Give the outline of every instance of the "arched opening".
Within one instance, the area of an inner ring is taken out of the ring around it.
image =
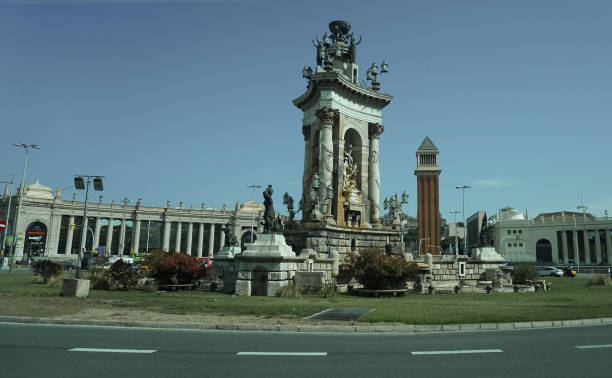
[[[254,242],[257,240],[257,234],[253,232],[252,234],[251,231],[247,231],[242,235],[241,240],[241,251],[243,251],[247,249],[247,248],[251,243],[251,241]],[[252,239],[251,238],[251,234],[252,236],[253,234]]]
[[[24,259],[28,259],[31,257],[44,255],[47,233],[47,229],[46,225],[41,222],[34,222],[29,225],[26,232],[26,238],[24,248]]]
[[[356,190],[362,190],[362,152],[363,147],[361,137],[357,131],[353,129],[348,129],[344,136],[344,142],[343,173],[344,174],[343,179],[345,190],[347,187],[348,181],[353,178]]]
[[[251,296],[267,296],[267,286],[268,282],[267,277],[267,270],[262,267],[256,267],[252,272],[252,279]]]
[[[536,258],[537,262],[552,262],[552,245],[550,241],[546,239],[539,239],[536,244]]]

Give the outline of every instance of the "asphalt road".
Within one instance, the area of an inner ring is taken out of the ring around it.
[[[385,377],[389,376],[440,377],[456,376],[461,377],[603,377],[612,375],[612,326],[604,326],[504,331],[490,331],[399,335],[395,334],[310,334],[292,333],[201,331],[44,325],[0,324],[0,377],[253,377]]]

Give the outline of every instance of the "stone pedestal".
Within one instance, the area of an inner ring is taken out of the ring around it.
[[[90,280],[84,279],[67,278],[63,280],[61,292],[61,296],[68,297],[87,297],[89,293],[90,284]]]

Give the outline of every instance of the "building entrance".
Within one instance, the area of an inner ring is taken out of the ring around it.
[[[26,237],[24,249],[24,259],[36,256],[42,256],[45,251],[46,240],[47,234],[47,227],[43,223],[39,222],[33,222],[27,229],[26,233]]]

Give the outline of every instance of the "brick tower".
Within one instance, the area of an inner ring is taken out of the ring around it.
[[[438,159],[439,151],[428,136],[425,138],[416,152],[417,162],[417,167],[414,173],[417,177],[417,191],[418,211],[417,215],[418,223],[418,236],[419,238],[420,256],[430,252],[433,255],[440,255],[441,251],[440,244],[440,227],[439,204],[439,176],[441,172],[438,165]]]

